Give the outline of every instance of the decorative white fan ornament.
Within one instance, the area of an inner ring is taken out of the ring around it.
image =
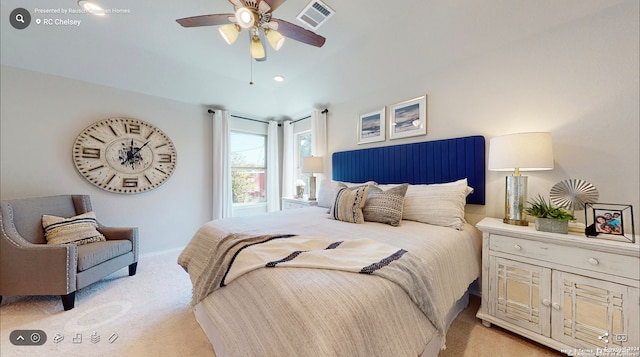
[[[550,199],[552,204],[570,210],[573,215],[575,210],[584,210],[586,203],[594,203],[598,201],[599,193],[593,184],[580,179],[568,179],[559,182],[552,187],[550,193]]]

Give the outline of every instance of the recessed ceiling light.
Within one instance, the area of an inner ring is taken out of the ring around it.
[[[280,75],[276,75],[272,78],[277,82],[282,82],[284,81],[284,77]]]
[[[79,0],[78,5],[88,12],[94,15],[100,16],[104,16],[105,15],[105,11],[101,6],[94,2],[89,0]]]

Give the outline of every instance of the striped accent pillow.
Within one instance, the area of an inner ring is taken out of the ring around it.
[[[101,241],[106,241],[106,238],[97,230],[98,226],[95,213],[91,211],[77,216],[66,218],[48,215],[42,215],[42,224],[47,242],[47,244],[69,244],[81,245]]]
[[[365,221],[378,222],[388,224],[392,226],[399,226],[402,219],[404,201],[406,192],[409,185],[405,183],[389,189],[385,191],[378,187],[372,186],[369,191],[366,204],[363,209],[363,212]]]
[[[334,201],[329,211],[329,216],[331,219],[354,223],[364,223],[364,216],[362,210],[366,202],[369,189],[369,185],[350,188],[341,188],[338,192]]]

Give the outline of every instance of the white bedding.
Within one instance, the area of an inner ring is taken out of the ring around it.
[[[287,356],[291,355],[346,356],[374,355],[379,356],[419,356],[436,333],[435,328],[398,285],[378,277],[339,271],[299,268],[259,269],[243,275],[227,286],[213,292],[196,306],[201,326],[215,326],[216,338],[209,335],[218,356]],[[288,234],[322,236],[340,239],[369,238],[406,250],[420,257],[424,262],[424,269],[433,277],[432,285],[437,289],[445,312],[449,311],[467,290],[468,286],[479,276],[480,264],[481,235],[473,226],[467,225],[461,230],[404,220],[399,228],[379,223],[352,224],[328,219],[326,208],[309,207],[301,209],[289,210],[258,216],[226,219],[207,223],[196,234],[191,242],[206,240],[212,229],[252,235],[271,234]],[[179,262],[188,269],[194,248],[187,247]]]

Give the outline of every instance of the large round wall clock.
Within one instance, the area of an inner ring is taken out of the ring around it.
[[[139,193],[154,189],[166,182],[175,170],[177,157],[175,146],[166,134],[156,127],[141,120],[126,118],[109,118],[95,123],[83,130],[78,136],[73,147],[73,158],[76,168],[83,177],[96,186],[108,191],[127,194]]]

